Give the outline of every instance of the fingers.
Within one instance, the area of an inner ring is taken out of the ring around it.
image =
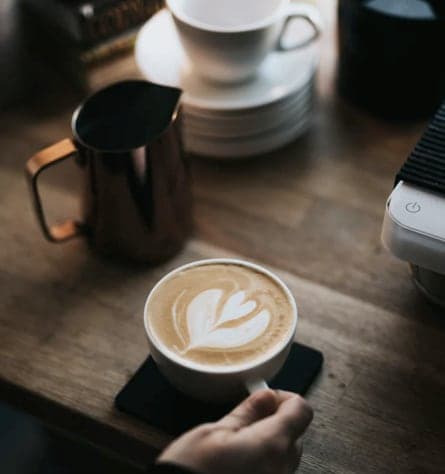
[[[281,390],[275,390],[275,392],[278,398],[280,404],[286,400],[290,398],[292,398],[296,396],[297,395],[293,392]]]
[[[262,434],[262,439],[266,435],[268,438],[277,439],[287,438],[289,445],[293,444],[304,432],[312,420],[313,414],[311,407],[307,403],[300,395],[290,394],[281,394],[283,400],[274,415],[258,421],[250,427],[259,434]]]
[[[279,404],[279,398],[275,392],[271,390],[261,390],[251,395],[240,404],[236,408],[217,423],[219,426],[236,431],[248,426],[271,415],[276,412]]]

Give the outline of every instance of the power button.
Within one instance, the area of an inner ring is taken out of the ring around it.
[[[417,202],[410,202],[405,205],[405,207],[406,211],[410,213],[418,213],[421,209],[421,207],[419,203]]]
[[[438,194],[401,181],[392,192],[387,208],[391,219],[401,226],[407,231],[415,232],[434,239],[439,239],[443,247],[441,255],[445,252],[445,195]],[[408,239],[415,240],[413,235],[401,237],[400,245],[405,245]],[[428,245],[432,245],[431,241]]]

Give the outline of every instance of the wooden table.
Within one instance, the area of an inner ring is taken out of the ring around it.
[[[195,236],[175,259],[155,268],[121,266],[93,255],[82,240],[56,246],[43,240],[31,211],[23,175],[24,160],[38,149],[69,134],[69,108],[46,115],[25,110],[3,113],[0,119],[0,198],[0,397],[53,426],[109,449],[141,465],[170,440],[165,434],[115,410],[113,398],[147,355],[141,312],[146,294],[161,275],[178,265],[199,258],[234,255],[267,264],[287,281],[298,300],[301,318],[296,339],[324,351],[325,368],[308,396],[316,415],[306,437],[301,473],[445,473],[445,399],[444,314],[424,300],[412,286],[406,265],[389,256],[381,247],[380,232],[385,202],[397,170],[421,134],[424,124],[394,125],[370,117],[343,102],[335,94],[334,2],[323,0],[322,5],[328,19],[318,83],[318,103],[311,132],[306,137],[281,150],[250,162],[220,163],[194,159]],[[74,169],[67,166],[47,179],[45,194],[55,216],[63,217],[76,204]],[[130,58],[124,74],[138,75]]]

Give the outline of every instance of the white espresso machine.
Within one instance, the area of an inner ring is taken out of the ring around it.
[[[445,308],[445,102],[437,113],[413,151],[397,175],[396,184],[387,202],[383,224],[382,235],[383,244],[393,255],[409,263],[416,286],[433,302]]]

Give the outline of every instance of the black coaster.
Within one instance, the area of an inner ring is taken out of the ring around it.
[[[223,405],[213,405],[197,401],[183,394],[174,388],[160,373],[152,359],[148,357],[147,359],[116,397],[115,402],[118,409],[134,416],[172,435],[178,435],[199,424],[218,420],[234,407],[234,403]],[[305,393],[308,389],[320,370],[323,362],[322,352],[294,342],[287,360],[282,369],[270,383],[271,388],[277,388],[301,394]]]

